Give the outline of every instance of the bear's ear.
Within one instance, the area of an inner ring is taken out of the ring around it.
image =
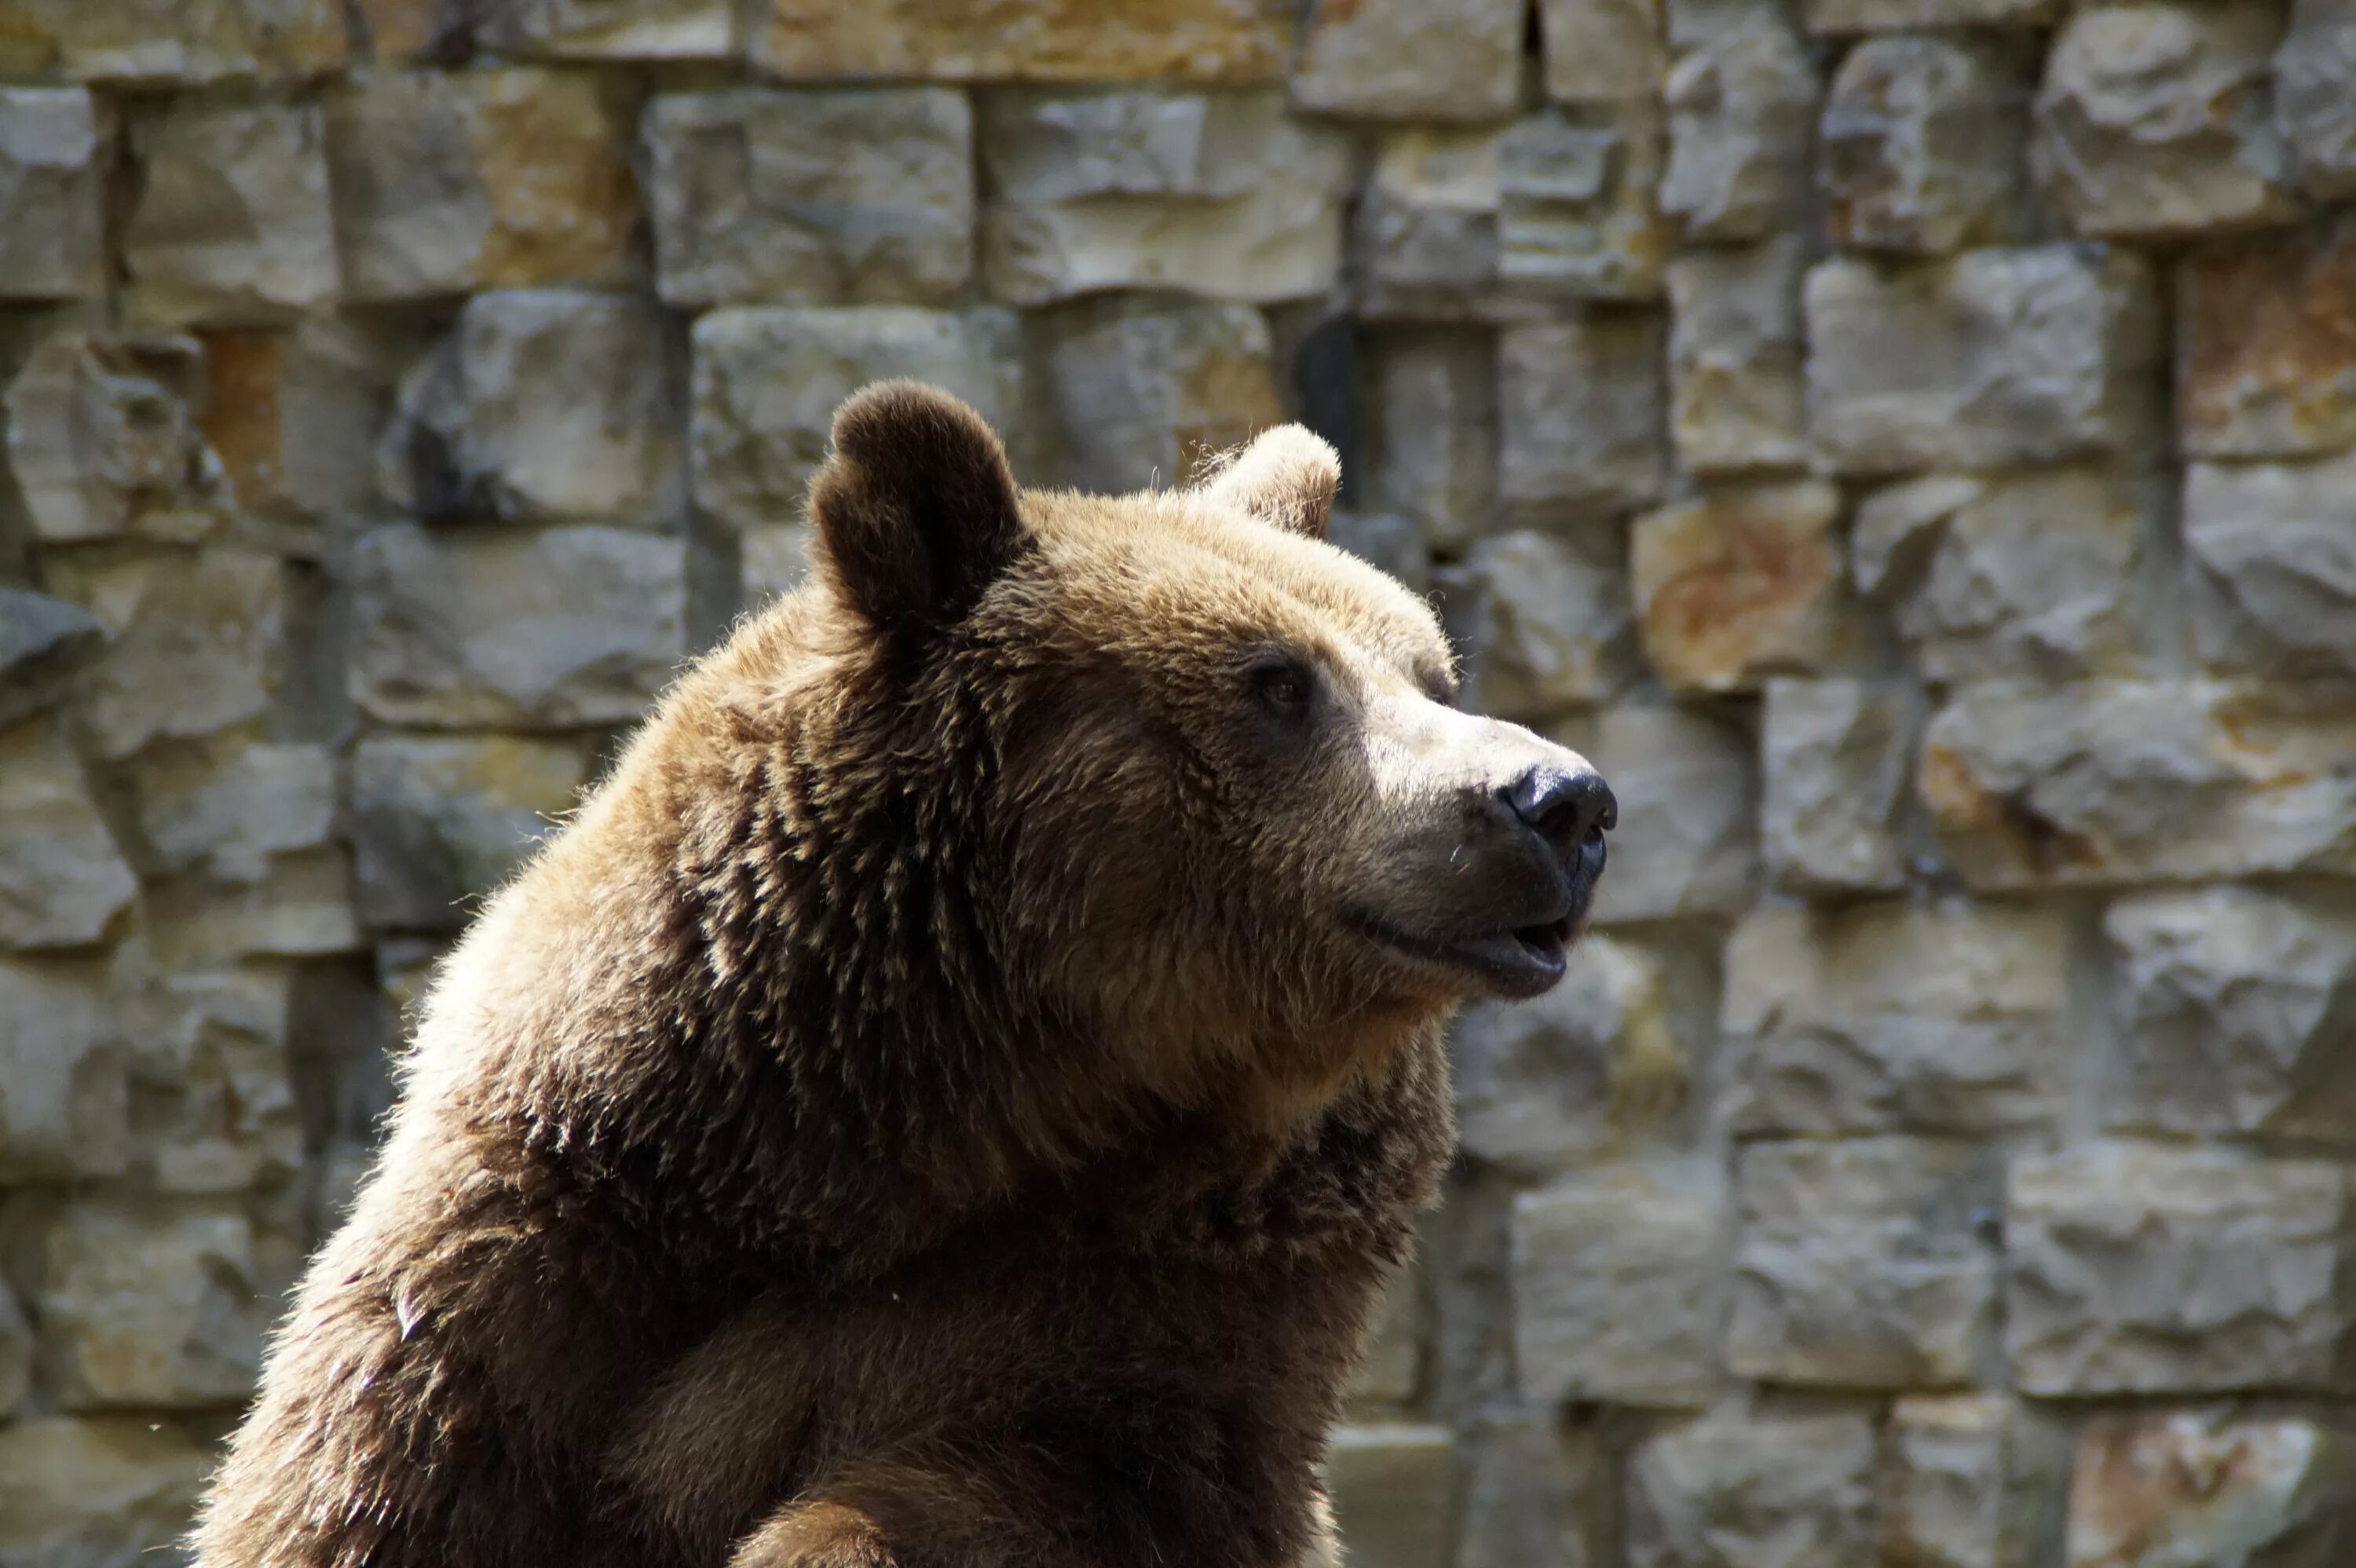
[[[818,545],[818,563],[850,603],[884,635],[922,636],[951,625],[969,613],[1023,546],[1015,485],[1001,442],[971,407],[946,392],[912,381],[893,381],[867,387],[844,402],[831,423],[832,455],[812,482],[809,507]]]
[[[1288,424],[1265,431],[1210,477],[1202,487],[1205,496],[1252,513],[1272,525],[1315,539],[1323,539],[1341,475],[1338,455],[1330,444],[1300,424]]]

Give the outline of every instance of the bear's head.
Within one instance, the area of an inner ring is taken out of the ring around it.
[[[831,655],[835,747],[856,736],[863,785],[908,795],[894,809],[911,843],[958,846],[932,874],[964,883],[929,919],[1046,1005],[1137,1051],[1147,1072],[1193,1082],[1241,1057],[1312,1086],[1327,1085],[1471,996],[1531,997],[1554,985],[1595,890],[1616,807],[1605,783],[1582,757],[1521,728],[1458,710],[1451,650],[1431,608],[1388,576],[1323,540],[1340,472],[1333,449],[1298,425],[1268,431],[1196,487],[1111,497],[1020,490],[988,425],[955,398],[912,383],[871,387],[839,411],[830,457],[811,487],[815,614]]]

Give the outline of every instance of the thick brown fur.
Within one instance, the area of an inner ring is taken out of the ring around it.
[[[515,1568],[1177,1564],[1279,1568],[1324,1550],[1315,1473],[1366,1318],[1451,1144],[1440,1029],[1468,983],[1346,932],[1337,900],[1417,898],[1376,832],[1408,795],[1376,753],[1462,769],[1477,722],[1442,709],[1448,654],[1424,605],[1316,539],[1333,486],[1331,450],[1293,430],[1201,490],[1109,499],[1017,491],[988,429],[942,395],[896,385],[853,400],[814,493],[816,576],[684,676],[574,820],[493,901],[438,977],[380,1167],[310,1271],[198,1525],[203,1568]],[[1271,741],[1237,716],[1245,662],[1269,643],[1310,650],[1356,714],[1402,713],[1405,741]]]

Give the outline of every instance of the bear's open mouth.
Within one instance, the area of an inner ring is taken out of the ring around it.
[[[1369,935],[1384,944],[1407,955],[1475,974],[1493,993],[1510,999],[1527,999],[1550,989],[1565,972],[1568,948],[1578,933],[1580,911],[1575,909],[1555,919],[1470,936],[1445,938],[1417,937],[1371,919],[1359,922]]]

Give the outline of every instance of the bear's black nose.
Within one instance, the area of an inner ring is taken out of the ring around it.
[[[1534,768],[1500,793],[1520,820],[1561,852],[1574,852],[1591,834],[1616,827],[1616,800],[1601,774],[1590,770],[1575,772],[1544,765]]]

